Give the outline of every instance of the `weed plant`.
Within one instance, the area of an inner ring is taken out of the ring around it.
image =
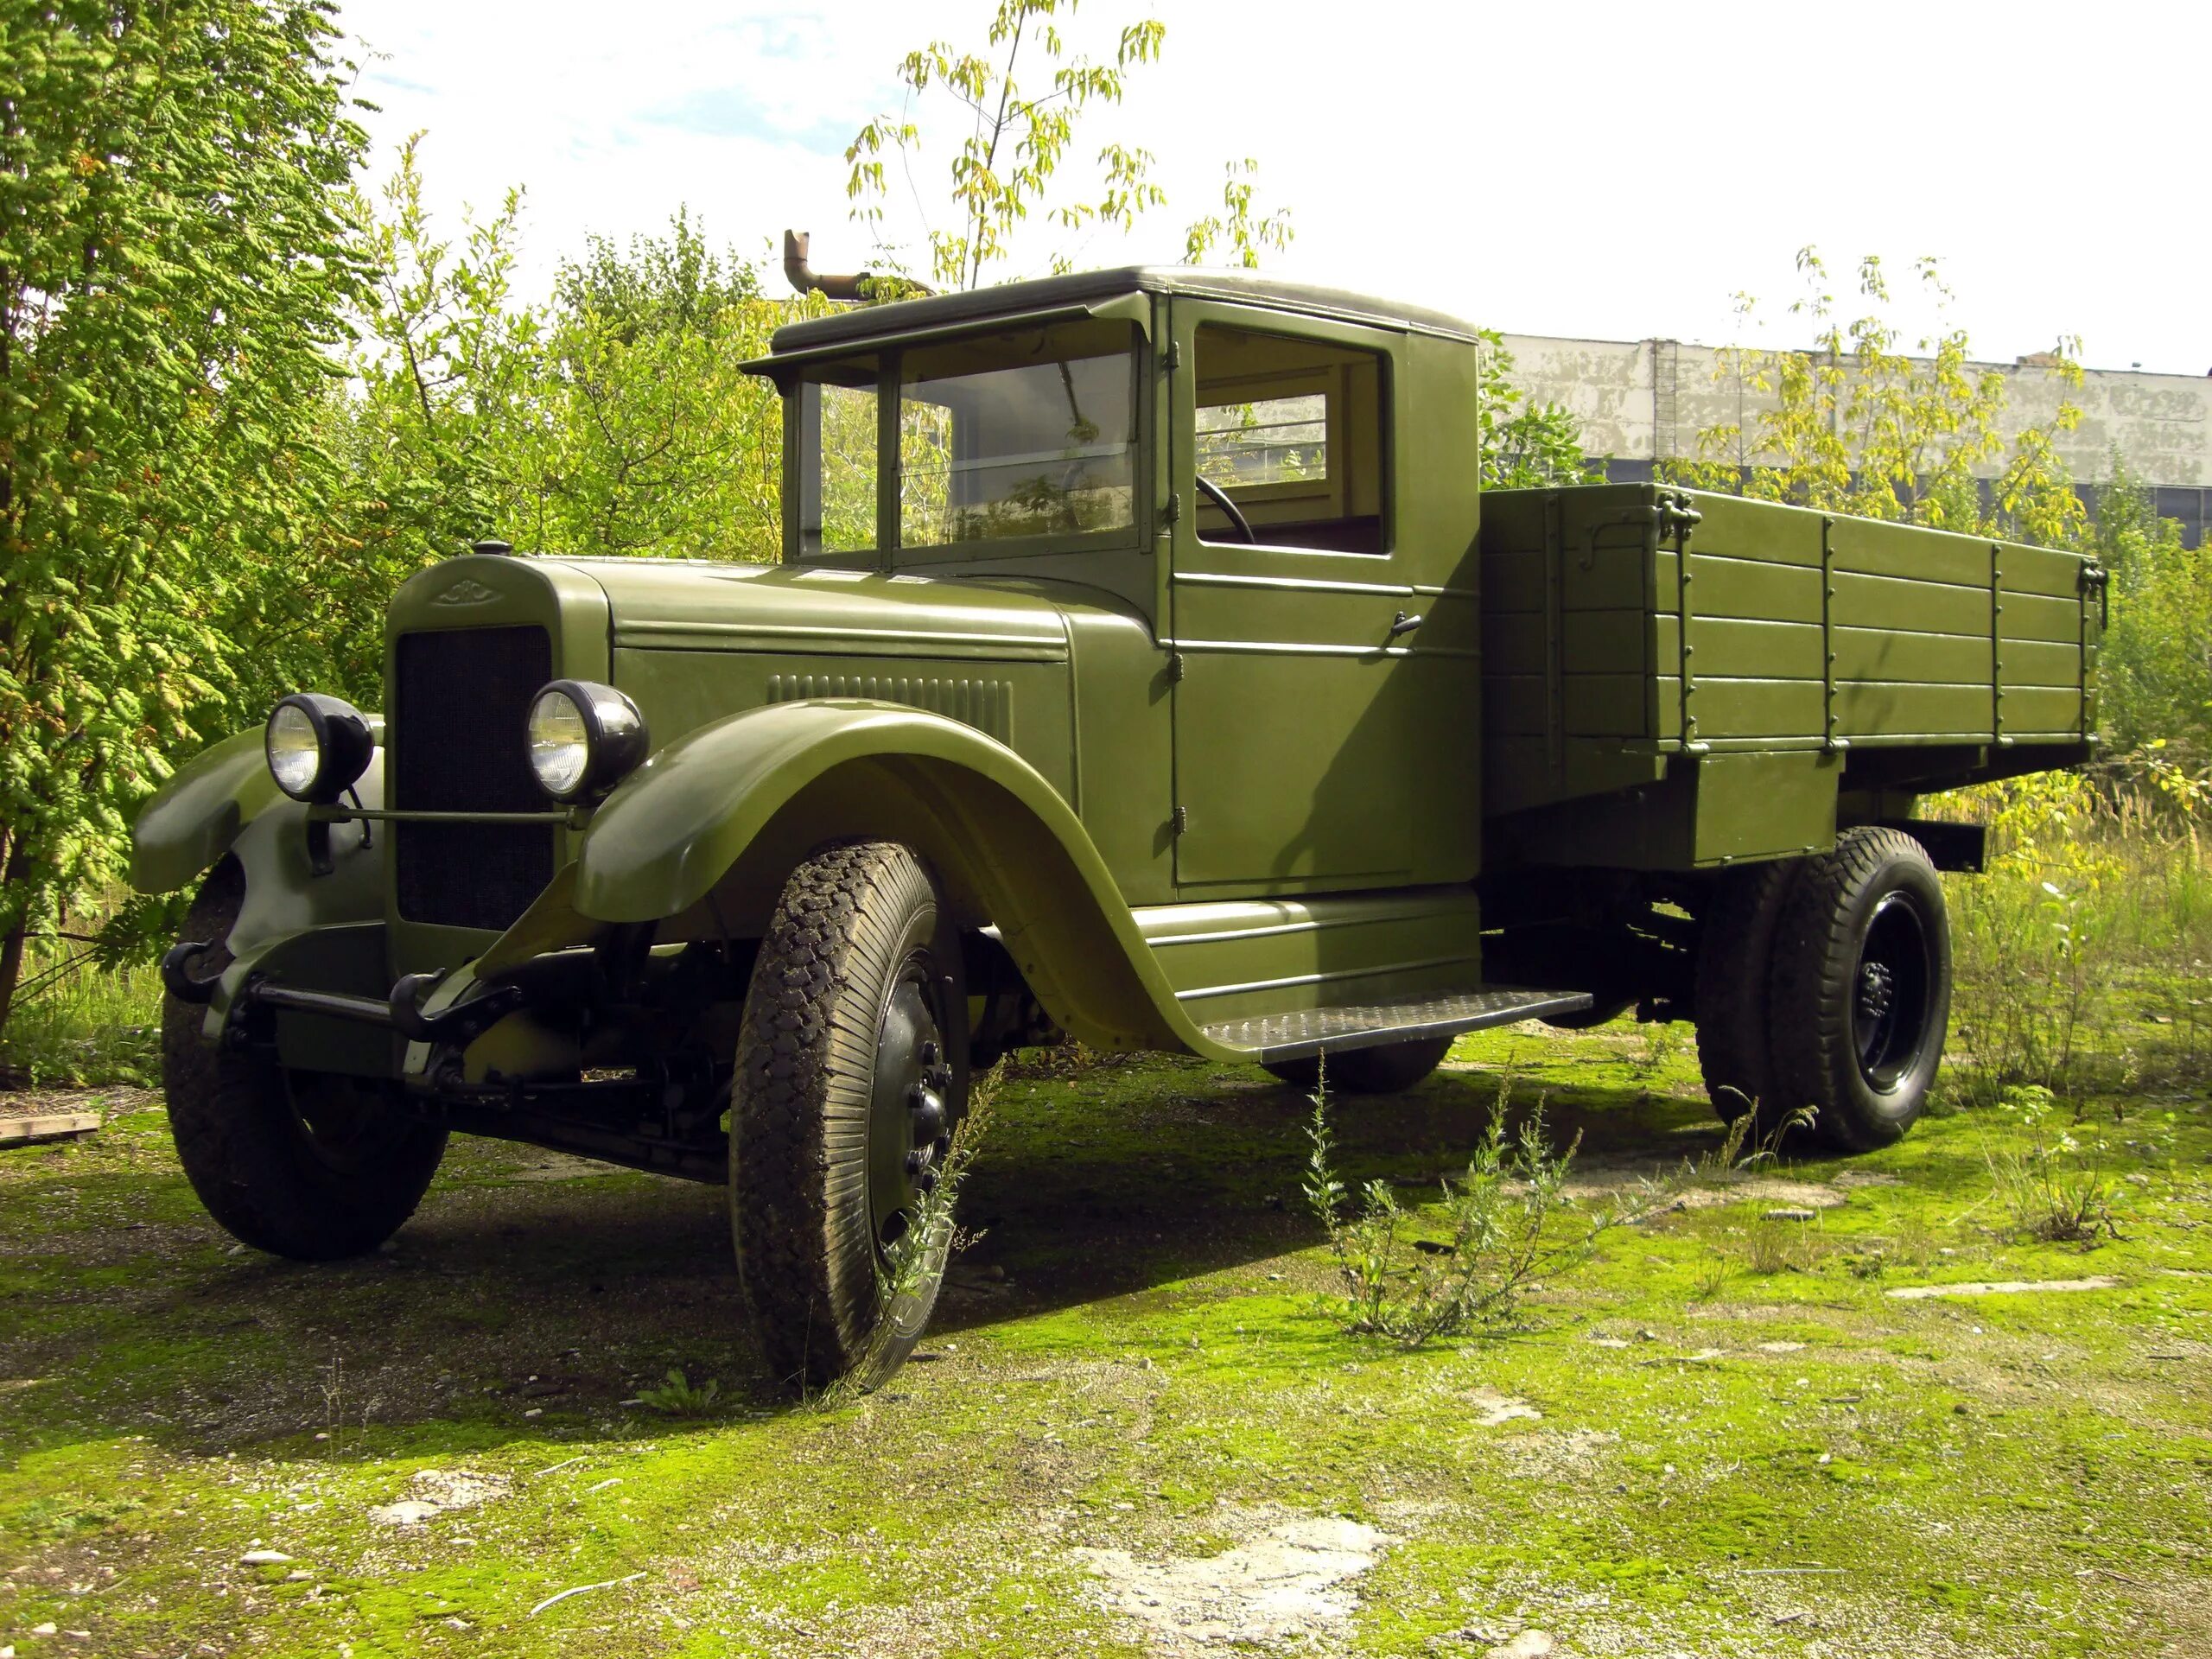
[[[710,1414],[722,1393],[719,1380],[711,1378],[698,1385],[692,1384],[683,1369],[669,1369],[662,1385],[639,1390],[637,1399],[646,1408],[671,1416],[696,1417]]]
[[[1371,1179],[1352,1193],[1337,1171],[1325,1072],[1313,1101],[1305,1198],[1326,1232],[1340,1287],[1330,1310],[1343,1329],[1414,1350],[1432,1341],[1517,1324],[1530,1293],[1587,1263],[1605,1233],[1656,1211],[1672,1193],[1660,1184],[1643,1183],[1621,1201],[1586,1209],[1565,1190],[1581,1137],[1554,1151],[1548,1137],[1541,1100],[1512,1128],[1508,1122],[1512,1077],[1501,1077],[1485,1127],[1461,1176],[1442,1179],[1434,1208],[1408,1209],[1388,1180]]]
[[[2126,1188],[2109,1168],[2113,1149],[2101,1131],[2084,1125],[2078,1112],[2065,1124],[2049,1090],[2030,1085],[2009,1090],[1999,1110],[2015,1121],[2024,1134],[2009,1137],[2002,1146],[1985,1141],[1984,1156],[1994,1184],[1994,1195],[2011,1233],[2048,1243],[2093,1245],[2101,1239],[2120,1238],[2120,1211]],[[2155,1153],[2172,1142],[2172,1116],[2166,1113],[2149,1125],[2149,1149]]]
[[[935,1304],[937,1286],[950,1259],[982,1236],[960,1228],[956,1217],[957,1198],[991,1131],[995,1100],[1006,1078],[1004,1060],[970,1081],[968,1102],[957,1126],[936,1185],[921,1198],[912,1223],[890,1248],[888,1262],[879,1279],[880,1310],[869,1345],[849,1372],[808,1402],[819,1408],[832,1409],[874,1390],[895,1371],[913,1334],[926,1321]]]

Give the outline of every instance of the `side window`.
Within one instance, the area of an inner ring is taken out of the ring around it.
[[[837,553],[873,551],[877,548],[878,399],[874,365],[841,366],[810,378],[798,385],[795,410],[800,435],[798,555],[803,558]]]
[[[1384,367],[1379,353],[1286,336],[1207,324],[1196,334],[1196,455],[1198,475],[1230,499],[1262,544],[1371,554],[1388,551],[1383,520],[1384,429],[1382,415]],[[1198,497],[1198,535],[1207,543],[1236,543],[1245,539],[1228,514],[1203,490]]]

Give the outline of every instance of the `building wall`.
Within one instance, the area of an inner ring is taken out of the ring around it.
[[[1734,421],[1751,427],[1770,400],[1741,388],[1713,347],[1664,340],[1624,342],[1507,334],[1504,343],[1516,359],[1514,380],[1534,402],[1565,404],[1580,418],[1589,453],[1607,458],[1610,474],[1620,479],[1649,478],[1656,461],[1696,457],[1699,432]],[[2212,518],[2212,378],[2090,370],[2074,389],[2047,368],[1996,365],[2009,384],[2002,429],[2007,436],[2050,418],[2064,394],[2084,411],[2080,425],[2061,437],[2060,452],[2075,477],[2089,486],[2109,477],[2114,448],[2157,493],[2160,512],[2180,520],[2189,543],[2197,545]],[[1998,462],[1980,469],[1989,477],[2002,470]]]

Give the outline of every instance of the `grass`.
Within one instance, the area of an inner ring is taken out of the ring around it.
[[[0,1158],[0,1634],[28,1655],[39,1624],[91,1633],[54,1652],[312,1655],[1133,1654],[1180,1650],[1127,1580],[1174,1613],[1173,1562],[1190,1562],[1245,1649],[1477,1655],[1533,1625],[1569,1654],[1845,1656],[2196,1652],[2212,1645],[2202,1586],[2212,1474],[2212,1117],[2202,1093],[2129,1103],[2102,1156],[2126,1207],[2119,1237],[2064,1244],[2022,1233],[1997,1202],[1988,1154],[2030,1145],[2018,1115],[1958,1113],[1873,1157],[1727,1166],[1686,1044],[1656,1065],[1635,1027],[1574,1035],[1484,1034],[1417,1093],[1337,1113],[1335,1156],[1349,1181],[1389,1180],[1412,1211],[1465,1165],[1507,1071],[1522,1109],[1545,1096],[1555,1145],[1582,1136],[1573,1178],[1592,1197],[1690,1166],[1687,1202],[1608,1237],[1581,1271],[1530,1296],[1524,1332],[1404,1351],[1338,1332],[1324,1306],[1334,1268],[1300,1196],[1307,1105],[1255,1071],[1166,1060],[1009,1077],[962,1205],[971,1230],[920,1353],[884,1390],[823,1409],[779,1405],[743,1343],[719,1193],[488,1141],[459,1141],[423,1211],[385,1254],[318,1268],[234,1251],[186,1190],[151,1096],[114,1090],[101,1136]],[[1288,1634],[1256,1618],[1205,1565],[1324,1519],[1376,1541]],[[1900,1287],[2114,1278],[2110,1290],[1898,1300]],[[644,1404],[674,1370],[685,1376],[683,1417]],[[2147,1105],[2175,1117],[2164,1145],[2133,1130]],[[371,1513],[461,1494],[410,1525]],[[1814,1223],[1763,1221],[1777,1207],[1816,1207]]]
[[[77,946],[49,946],[40,942],[28,950],[21,990],[0,1041],[0,1077],[18,1086],[134,1084],[150,1086],[158,1082],[161,988],[156,969],[140,964],[109,970],[94,967],[91,951]]]

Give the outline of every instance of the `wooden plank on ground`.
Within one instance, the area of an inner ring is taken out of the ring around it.
[[[0,1116],[0,1147],[41,1143],[82,1137],[99,1130],[103,1122],[99,1113],[73,1111],[46,1114]]]

